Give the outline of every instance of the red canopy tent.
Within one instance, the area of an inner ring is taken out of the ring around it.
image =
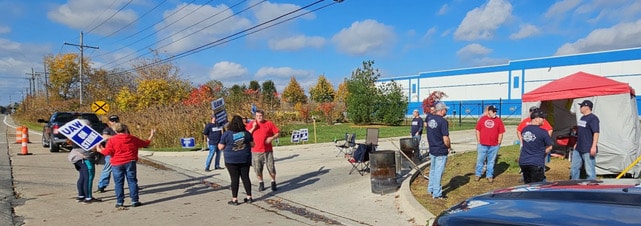
[[[634,95],[633,89],[627,84],[603,77],[583,72],[578,72],[551,82],[527,93],[522,96],[522,102],[527,102],[551,100],[567,99],[618,94],[629,93]]]
[[[618,174],[641,154],[640,145],[641,141],[641,127],[639,123],[636,100],[633,89],[626,83],[619,82],[611,79],[583,72],[577,72],[544,85],[522,95],[522,108],[523,116],[527,117],[530,106],[537,106],[548,114],[547,119],[553,126],[553,138],[569,135],[581,116],[578,103],[586,99],[591,100],[594,104],[593,113],[599,117],[600,121],[599,151],[596,160],[597,174],[601,175],[608,174]],[[641,165],[636,165],[629,173],[637,178],[641,173]]]

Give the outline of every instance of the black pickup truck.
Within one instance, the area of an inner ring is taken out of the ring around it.
[[[58,128],[71,121],[75,119],[84,119],[88,120],[91,124],[91,126],[96,132],[101,133],[106,128],[106,124],[101,121],[95,113],[71,112],[56,112],[51,115],[50,120],[38,119],[38,122],[46,124],[43,126],[43,130],[42,141],[43,147],[48,147],[51,152],[59,152],[60,148],[63,147],[69,148],[70,146],[66,138],[63,134],[59,133]]]

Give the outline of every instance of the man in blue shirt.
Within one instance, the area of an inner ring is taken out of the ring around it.
[[[449,136],[448,122],[444,118],[447,112],[448,108],[444,103],[440,102],[435,105],[435,113],[431,115],[426,123],[427,125],[427,138],[429,145],[429,155],[431,160],[428,187],[428,191],[434,199],[445,199],[442,193],[441,181],[447,160],[451,147]]]
[[[599,119],[596,115],[592,114],[593,103],[589,100],[584,100],[583,102],[579,103],[580,111],[583,115],[577,123],[577,141],[572,152],[571,173],[571,180],[580,179],[580,174],[581,166],[584,165],[587,176],[587,179],[594,180],[596,177],[595,167],[596,163],[595,158],[597,154],[598,150],[597,146],[598,142],[600,129],[599,124]]]
[[[415,109],[413,112],[412,116],[413,116],[411,123],[411,129],[410,134],[413,139],[413,144],[416,157],[420,158],[419,154],[420,154],[418,147],[420,143],[422,135],[424,122],[423,121],[419,114],[419,110]]]
[[[215,159],[214,163],[215,169],[224,169],[220,165],[220,158],[221,152],[217,147],[220,141],[223,131],[224,124],[217,122],[215,114],[211,116],[211,122],[206,125],[203,133],[208,139],[209,149],[209,153],[205,165],[205,171],[210,171],[210,167],[212,159],[215,154]]]
[[[523,179],[525,184],[544,181],[545,177],[545,159],[547,155],[551,150],[553,144],[547,131],[546,131],[539,126],[543,124],[545,116],[543,112],[538,109],[531,112],[530,119],[531,119],[530,124],[521,130],[522,142],[522,146],[519,157],[519,165],[523,174]]]

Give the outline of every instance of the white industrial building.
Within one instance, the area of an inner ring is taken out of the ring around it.
[[[380,78],[379,83],[394,81],[401,85],[409,101],[407,115],[411,115],[412,109],[421,109],[421,103],[432,91],[443,91],[448,97],[442,99],[450,108],[450,115],[458,119],[475,118],[482,113],[483,106],[491,104],[496,105],[499,109],[499,115],[504,118],[514,117],[519,118],[523,111],[521,107],[521,98],[523,94],[533,90],[549,82],[580,71],[601,76],[629,84],[635,90],[641,90],[641,48],[626,49],[571,55],[519,60],[515,60],[503,65],[426,72],[422,72],[416,75]],[[636,97],[638,103],[639,97]]]

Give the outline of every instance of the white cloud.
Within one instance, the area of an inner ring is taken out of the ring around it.
[[[641,46],[641,26],[641,20],[637,20],[636,22],[628,23],[621,23],[609,28],[597,29],[593,31],[584,38],[582,38],[573,43],[567,43],[561,46],[554,55],[564,55],[606,50],[615,49],[637,47]]]
[[[471,58],[476,57],[480,55],[486,55],[492,52],[492,50],[481,45],[477,43],[473,43],[468,45],[457,51],[457,55],[462,58]]]
[[[314,73],[310,71],[294,69],[289,67],[264,67],[259,69],[256,73],[256,77],[258,78],[271,77],[284,78],[288,78],[288,80],[291,76],[300,77],[309,77],[314,75]]]
[[[448,6],[449,5],[445,4],[444,5],[443,4],[437,13],[437,15],[442,15],[446,14],[446,13],[448,10]]]
[[[457,51],[457,55],[461,61],[469,65],[476,66],[484,66],[491,65],[504,64],[509,61],[506,59],[491,58],[486,55],[490,54],[493,50],[476,43],[468,45]]]
[[[454,34],[455,39],[460,40],[466,40],[470,41],[480,39],[489,39],[493,38],[495,31],[511,17],[512,6],[507,0],[490,0],[487,4],[469,11],[457,29]]]
[[[225,81],[234,80],[240,77],[246,77],[248,74],[248,70],[241,65],[237,63],[226,61],[215,63],[209,73],[209,78],[213,80]]]
[[[521,39],[533,36],[541,33],[541,31],[536,26],[529,24],[522,24],[524,25],[520,25],[520,29],[518,32],[514,33],[509,36],[510,39]]]
[[[227,6],[222,4],[215,6],[206,5],[204,6],[192,4],[187,5],[183,4],[177,5],[175,9],[165,12],[163,17],[166,20],[162,23],[157,25],[156,30],[167,28],[160,31],[161,41],[157,48],[170,53],[176,53],[184,51],[211,43],[215,46],[221,38],[251,26],[251,22],[248,19],[237,16],[233,16],[234,12]],[[170,15],[175,12],[173,16]]]
[[[102,35],[108,35],[130,23],[138,19],[135,11],[130,9],[125,9],[118,12],[121,7],[126,4],[127,0],[99,1],[69,0],[68,3],[61,5],[53,10],[48,12],[47,16],[52,20],[72,28]]]
[[[260,24],[282,16],[296,10],[300,10],[290,16],[287,16],[266,24],[263,26],[268,26],[282,21],[295,15],[304,15],[293,20],[288,21],[269,28],[257,33],[253,34],[248,38],[252,39],[279,38],[284,38],[288,36],[292,36],[292,26],[297,23],[300,19],[308,20],[312,20],[316,18],[316,14],[306,9],[301,9],[301,6],[287,3],[273,3],[266,0],[250,10],[254,13],[254,17],[257,19],[256,24]],[[247,5],[253,5],[259,3],[259,0],[253,0]]]
[[[0,26],[0,34],[6,34],[11,32],[11,28],[8,26]]]
[[[307,47],[317,48],[321,48],[325,43],[325,38],[317,36],[311,37],[306,36],[302,35],[297,35],[299,36],[294,36],[286,38],[280,39],[273,39],[268,42],[270,49],[275,50],[287,50],[289,51],[301,49]]]
[[[364,55],[368,54],[379,55],[383,55],[393,47],[396,41],[396,36],[392,27],[378,22],[374,20],[364,20],[366,21],[355,22],[348,28],[343,29],[332,37],[332,41],[337,44],[338,51],[351,55]]]
[[[565,16],[565,13],[573,9],[578,5],[579,5],[581,1],[579,0],[563,0],[553,4],[544,14],[544,17],[549,18],[555,18]]]

